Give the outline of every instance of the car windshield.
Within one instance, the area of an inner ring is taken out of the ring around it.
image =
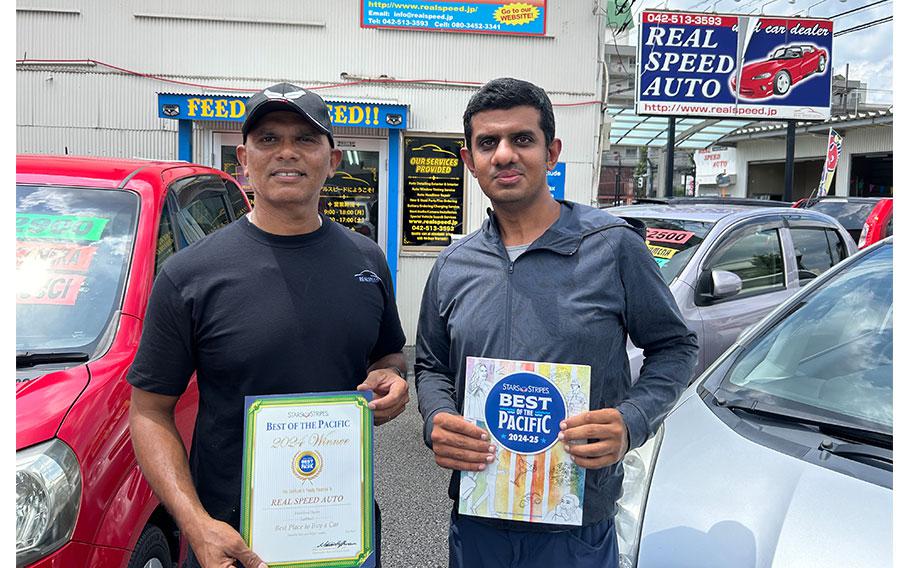
[[[810,209],[823,213],[835,218],[843,227],[849,231],[859,231],[875,206],[876,202],[853,202],[834,200],[825,200],[823,199],[810,206]]]
[[[666,283],[670,283],[681,271],[715,223],[710,222],[670,219],[624,216],[624,218],[633,218],[645,224],[647,228],[647,243],[653,257],[659,266],[661,275]]]
[[[790,59],[797,58],[801,57],[802,53],[801,49],[797,48],[780,48],[773,53],[772,59]]]
[[[37,353],[84,353],[91,355],[98,346],[110,322],[121,306],[124,286],[135,236],[139,202],[138,196],[131,192],[64,187],[43,187],[18,185],[16,216],[16,333],[17,357]]]
[[[762,337],[747,346],[726,377],[725,388],[747,398],[770,400],[780,406],[796,405],[822,417],[833,418],[864,428],[891,432],[893,423],[892,396],[893,371],[892,366],[893,335],[892,292],[892,246],[886,245],[865,256],[804,299],[797,310],[782,320]]]

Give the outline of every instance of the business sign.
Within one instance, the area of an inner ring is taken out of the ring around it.
[[[561,200],[565,200],[565,178],[566,164],[563,162],[558,162],[555,167],[547,172],[547,182],[550,192],[554,199]]]
[[[712,148],[710,149],[700,149],[693,156],[696,170],[695,181],[698,185],[705,184],[719,184],[719,179],[731,176],[736,174],[736,148]]]
[[[458,0],[399,1],[377,0],[361,0],[361,28],[378,28],[509,35],[526,35],[541,36],[546,34],[546,22],[547,0],[525,0],[518,2],[487,0],[464,1]]]
[[[830,117],[831,65],[833,21],[824,19],[792,18],[654,11],[641,12],[642,20],[639,28],[638,81],[636,91],[636,113],[642,115],[729,117],[748,119],[784,119],[823,120]]]
[[[245,119],[246,109],[245,104],[249,97],[158,93],[158,117],[167,119],[205,121],[230,121],[241,122]],[[403,105],[345,102],[334,102],[326,100],[326,104],[329,110],[329,115],[333,125],[340,126],[392,129],[405,129],[407,125],[407,107]]]
[[[402,246],[447,246],[451,241],[451,235],[464,233],[464,164],[460,157],[460,150],[464,145],[463,139],[418,136],[404,138],[403,199],[403,216]]]
[[[837,133],[833,128],[829,128],[829,133],[826,157],[824,164],[821,178],[817,193],[819,197],[827,195],[834,177],[839,159],[842,151],[843,140],[843,136]]]

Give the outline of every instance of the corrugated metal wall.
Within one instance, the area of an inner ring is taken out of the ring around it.
[[[835,195],[849,195],[851,155],[888,151],[893,151],[893,127],[889,125],[875,125],[846,129],[834,128],[844,135],[842,154],[838,164],[834,191]],[[783,138],[770,138],[761,140],[738,142],[737,147],[737,182],[732,195],[742,197],[746,195],[749,163],[773,161],[781,161],[786,159],[786,148]],[[822,159],[826,156],[828,135],[826,131],[817,133],[797,135],[793,159],[813,158]]]
[[[549,2],[548,37],[532,37],[363,29],[359,27],[360,5],[357,0],[313,0],[242,2],[166,0],[80,3],[59,1],[21,0],[17,2],[17,57],[42,58],[92,58],[154,74],[270,80],[291,79],[330,83],[339,82],[341,73],[409,79],[439,79],[483,82],[495,76],[509,75],[527,78],[550,90],[596,93],[594,71],[580,67],[589,65],[599,49],[592,1],[555,1]],[[78,15],[27,11],[33,7],[79,9]],[[312,21],[323,26],[296,25]]]
[[[17,59],[92,59],[141,73],[203,85],[256,89],[284,79],[304,86],[343,83],[342,72],[354,76],[483,83],[497,76],[511,76],[529,80],[548,90],[554,103],[578,103],[599,99],[601,38],[597,34],[603,18],[595,14],[595,1],[549,1],[546,37],[530,37],[365,29],[359,27],[360,4],[357,0],[233,3],[211,0],[190,3],[174,0],[79,3],[72,0],[18,0],[17,5]],[[157,118],[156,92],[201,93],[205,90],[112,71],[101,66],[88,68],[26,67],[17,72],[17,151],[177,159],[177,122]],[[461,113],[477,86],[406,84],[352,84],[318,91],[325,97],[390,101],[409,105],[409,133],[462,134]],[[557,134],[563,141],[562,161],[567,163],[565,198],[587,204],[596,200],[597,139],[601,120],[598,104],[555,107]],[[409,344],[414,342],[420,295],[436,253],[401,252],[398,276],[399,307]],[[239,123],[197,123],[193,133],[194,159],[211,164],[212,131],[239,131]],[[478,228],[490,204],[472,178],[465,198],[467,230]]]
[[[145,79],[113,74],[47,70],[20,70],[16,76],[17,101],[16,110],[17,136],[17,151],[21,153],[66,153],[80,155],[103,155],[121,157],[143,157],[163,159],[177,159],[177,125],[175,121],[159,119],[155,111],[156,83]]]

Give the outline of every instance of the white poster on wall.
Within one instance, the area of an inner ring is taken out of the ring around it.
[[[697,150],[693,156],[696,169],[696,184],[701,185],[730,185],[731,178],[736,174],[736,148],[714,148]]]

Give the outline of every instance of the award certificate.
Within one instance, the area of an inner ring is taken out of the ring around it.
[[[373,485],[373,416],[367,405],[372,393],[346,392],[246,397],[245,408],[241,533],[251,549],[271,567],[372,568],[375,564]]]
[[[586,365],[521,361],[468,357],[463,417],[488,431],[497,448],[496,459],[482,471],[461,471],[458,507],[460,514],[525,522],[581,526],[584,497],[585,470],[573,462],[557,438],[561,420],[589,410],[590,367]]]

